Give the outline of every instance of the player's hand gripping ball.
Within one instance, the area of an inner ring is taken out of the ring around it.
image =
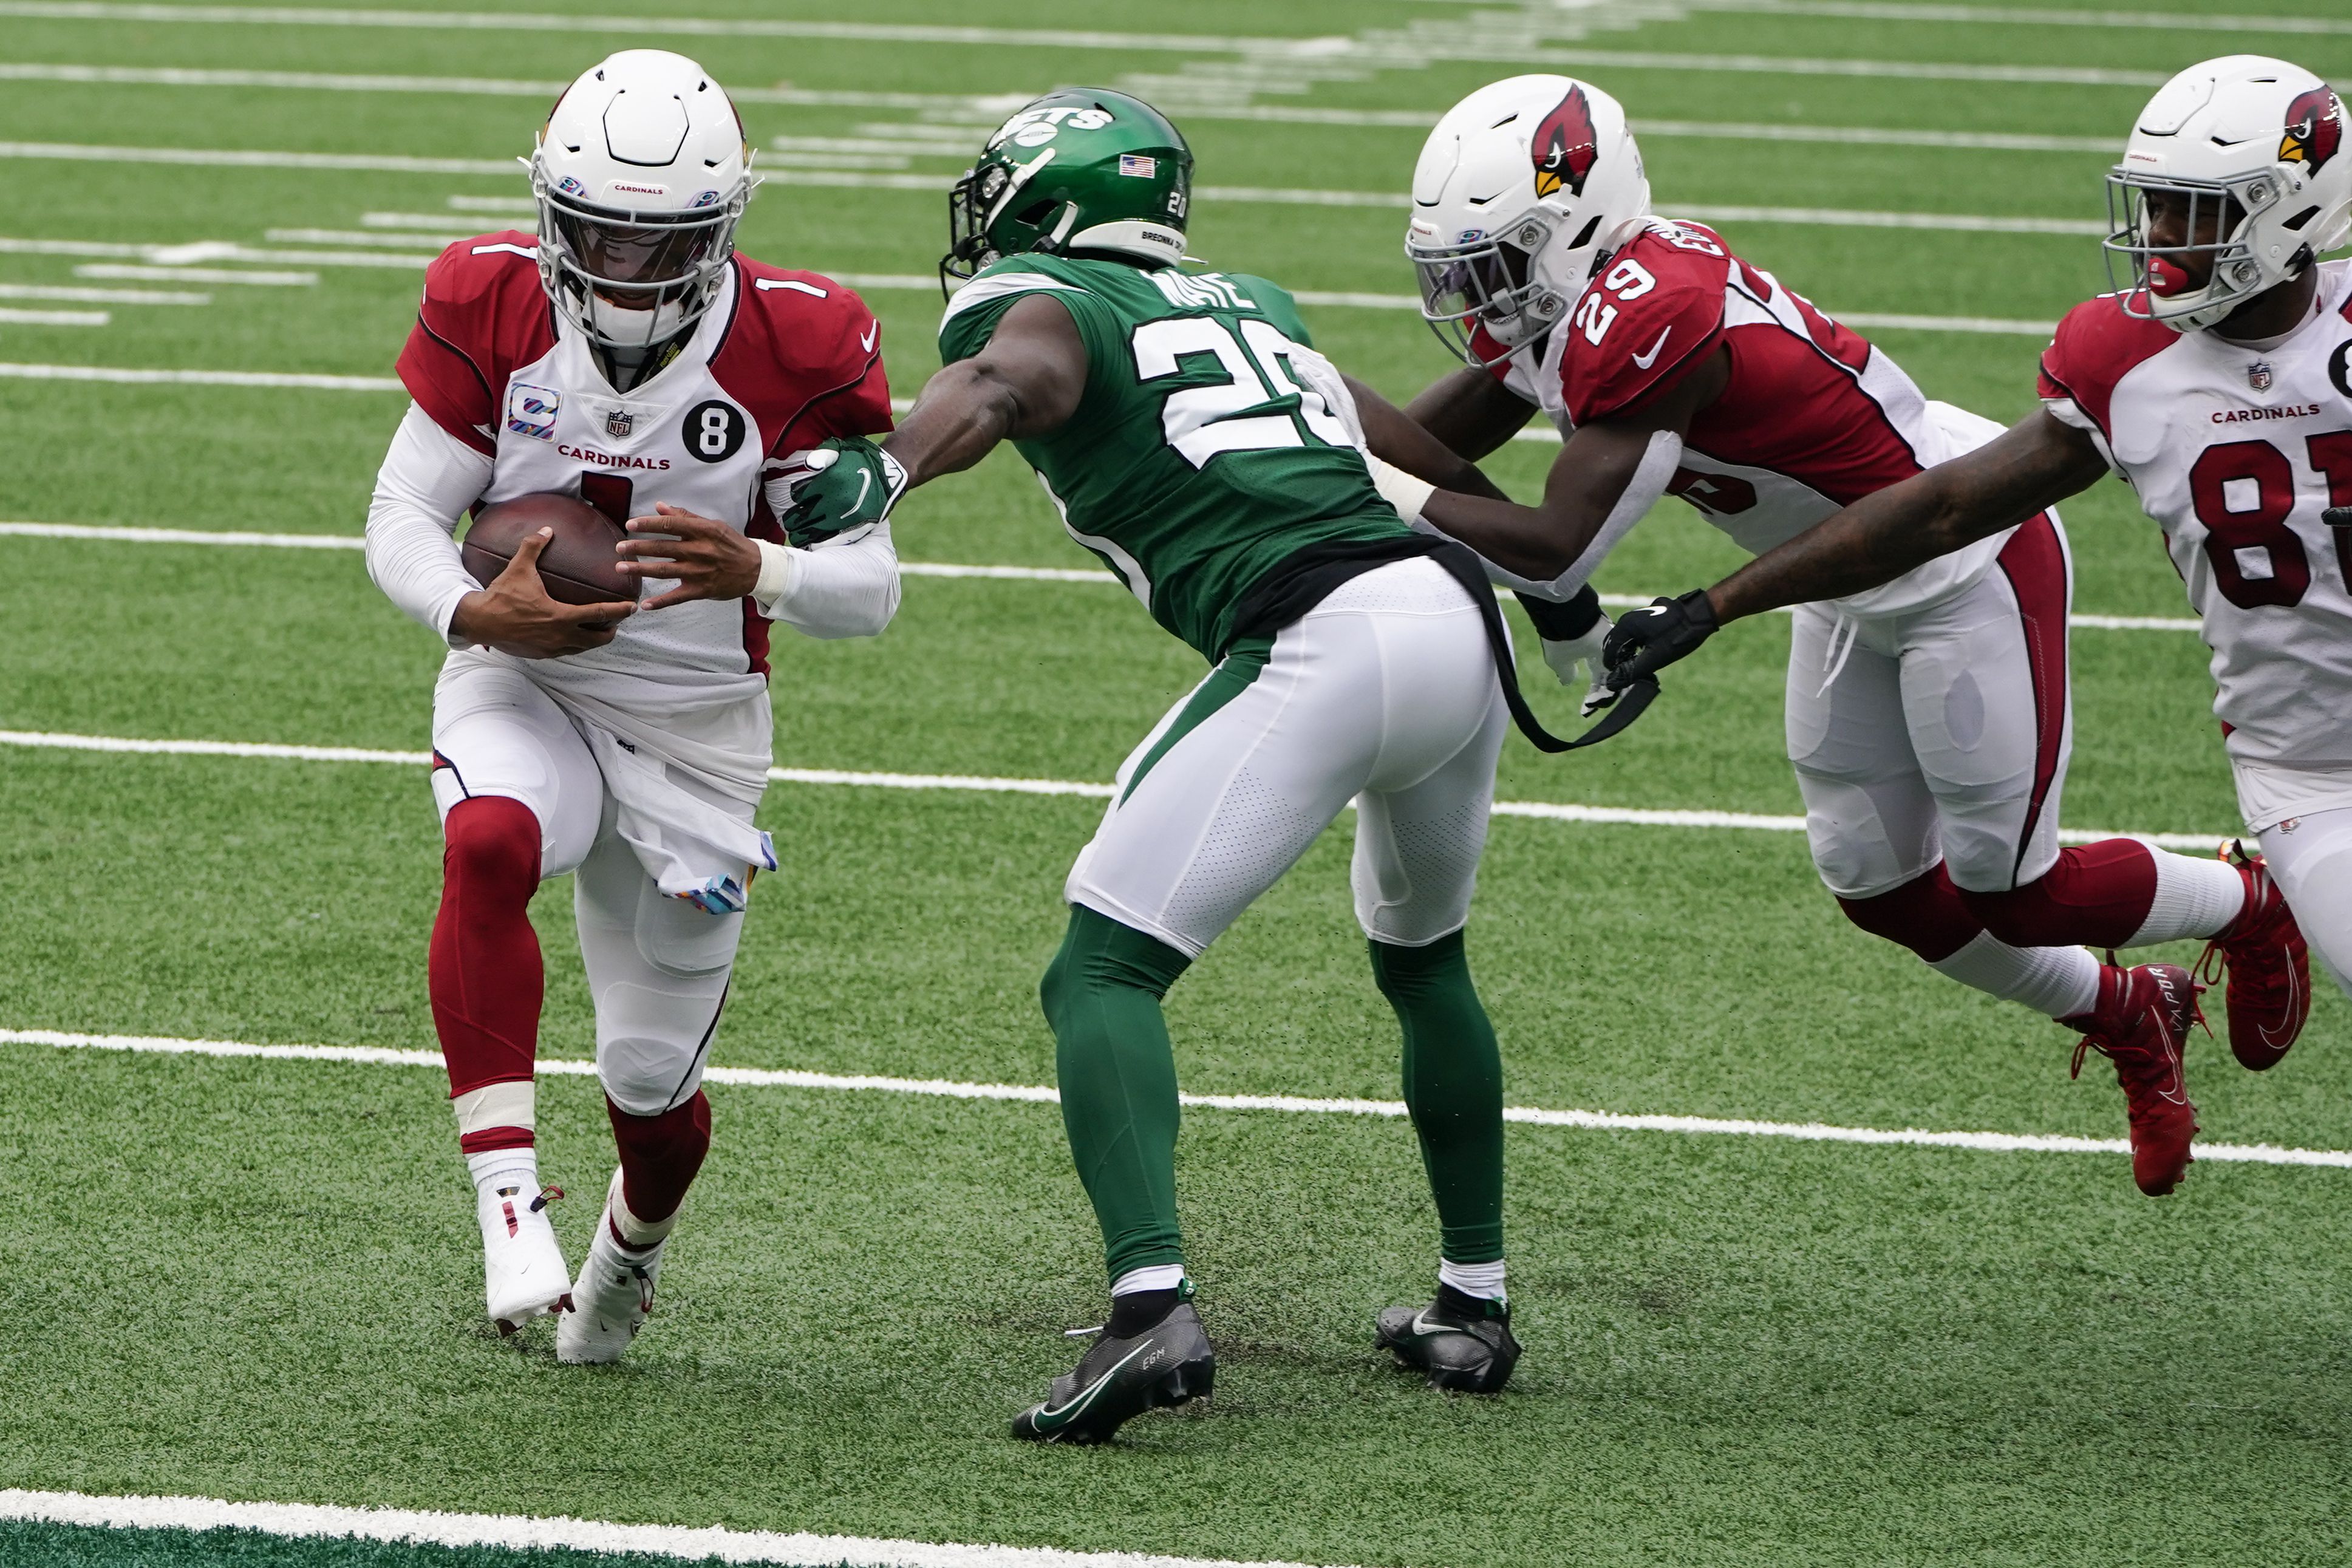
[[[1617,620],[1605,643],[1606,679],[1610,687],[1620,689],[1693,653],[1719,628],[1715,609],[1705,590],[1695,590],[1677,598],[1659,597],[1650,605],[1626,613]]]
[[[873,442],[859,437],[829,439],[806,456],[807,475],[795,489],[793,504],[780,521],[792,544],[803,548],[882,523],[908,483],[905,468]]]

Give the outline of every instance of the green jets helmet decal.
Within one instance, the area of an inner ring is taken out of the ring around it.
[[[1182,259],[1192,164],[1192,152],[1175,125],[1146,102],[1112,89],[1078,88],[1057,90],[1032,101],[1000,126],[950,194],[950,247],[940,266],[943,288],[949,290],[1001,257],[1027,253],[1115,255],[1150,265],[1173,265]]]

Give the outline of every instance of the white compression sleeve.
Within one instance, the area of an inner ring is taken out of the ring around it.
[[[1536,580],[1517,575],[1482,559],[1491,583],[1541,599],[1565,603],[1580,592],[1614,546],[1665,492],[1679,463],[1684,443],[1677,433],[1662,429],[1653,433],[1643,458],[1625,489],[1588,546],[1566,570],[1550,580]],[[1444,531],[1424,519],[1412,524],[1416,529],[1443,535]]]
[[[394,437],[379,474],[367,517],[365,560],[372,580],[405,614],[446,638],[458,601],[480,586],[465,570],[454,537],[458,517],[488,489],[494,461],[453,437],[412,403]]]
[[[900,598],[899,569],[887,521],[860,532],[800,550],[760,541],[763,562],[761,583],[752,595],[755,605],[770,619],[781,621],[814,638],[828,639],[880,635],[893,618]]]

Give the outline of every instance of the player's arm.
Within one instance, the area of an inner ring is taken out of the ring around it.
[[[1543,500],[1532,507],[1483,496],[1438,491],[1421,506],[1422,516],[1436,530],[1475,549],[1512,587],[1546,598],[1566,598],[1581,588],[1613,545],[1665,492],[1679,462],[1683,436],[1696,415],[1721,395],[1729,376],[1727,351],[1719,349],[1635,407],[1580,426],[1567,440],[1549,473]]]
[[[1538,408],[1485,369],[1466,365],[1433,383],[1413,399],[1402,413],[1452,451],[1474,462],[1498,449],[1530,421]]]
[[[809,455],[814,473],[798,487],[793,510],[782,520],[794,539],[824,535],[885,520],[905,490],[948,473],[971,468],[1004,440],[1041,437],[1061,429],[1076,413],[1087,385],[1088,357],[1069,311],[1046,294],[1022,299],[1004,312],[981,353],[945,366],[926,384],[912,411],[882,440],[831,439]]]
[[[1715,586],[1656,604],[1622,617],[1607,647],[1612,679],[1650,673],[1694,651],[1719,625],[1786,605],[1841,598],[1884,584],[1929,561],[2018,524],[2093,484],[2110,468],[2091,436],[2038,410],[1990,443],[1862,500],[1744,565]]]
[[[905,468],[909,487],[974,466],[1003,440],[1044,437],[1060,429],[1076,413],[1089,374],[1087,348],[1067,309],[1046,294],[1024,299],[1005,312],[980,353],[944,367],[927,383],[913,409],[880,446]]]
[[[1476,437],[1463,437],[1461,446],[1443,437],[1407,411],[1397,408],[1377,392],[1350,377],[1342,377],[1360,416],[1367,447],[1375,458],[1437,489],[1504,500],[1507,496],[1477,468],[1472,454],[1483,456],[1524,424],[1532,408],[1507,393],[1502,395],[1518,407],[1517,418],[1491,441]],[[1479,378],[1493,386],[1493,378],[1481,374]],[[1440,386],[1459,379],[1449,376]]]
[[[557,658],[610,643],[615,625],[637,607],[625,602],[584,605],[563,605],[547,596],[534,565],[546,537],[526,538],[498,578],[485,587],[465,570],[454,536],[457,520],[487,489],[493,459],[450,434],[418,406],[413,405],[396,433],[379,473],[366,524],[366,563],[373,581],[404,612],[456,646],[484,645],[522,658]]]

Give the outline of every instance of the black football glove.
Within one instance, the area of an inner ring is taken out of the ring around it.
[[[1658,670],[1695,652],[1720,626],[1706,590],[1695,590],[1677,598],[1659,597],[1649,606],[1629,611],[1618,618],[1603,647],[1607,685],[1621,689],[1637,679],[1654,677]]]
[[[845,437],[825,441],[807,455],[808,474],[794,489],[793,504],[779,521],[792,544],[803,548],[885,521],[908,480],[904,467],[869,439]]]

